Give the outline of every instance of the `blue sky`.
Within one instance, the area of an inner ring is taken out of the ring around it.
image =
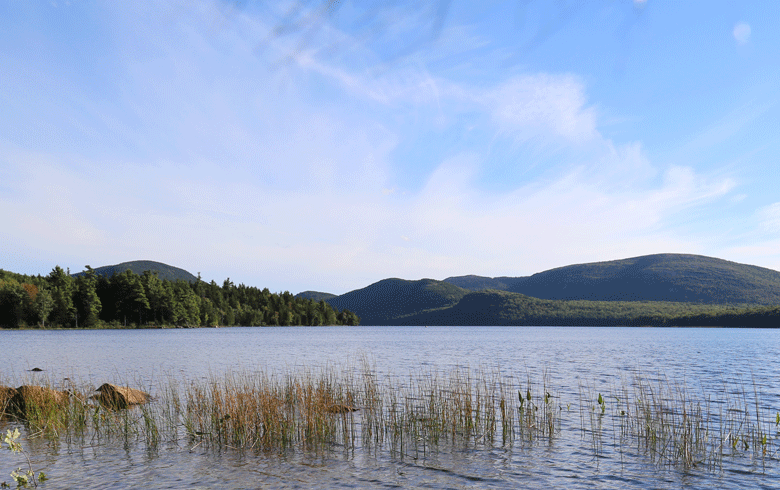
[[[780,270],[780,2],[576,1],[469,2],[465,1],[135,2],[24,2],[4,0],[0,3],[0,269],[46,275],[56,264],[74,271],[132,260],[157,260],[201,274],[204,278],[288,291],[318,290],[340,294],[388,277],[443,279],[452,275],[521,276],[564,265],[660,253],[696,253]]]

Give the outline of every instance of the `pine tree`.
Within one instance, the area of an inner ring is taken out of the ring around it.
[[[76,308],[73,301],[74,289],[74,281],[69,272],[66,273],[61,267],[56,266],[52,271],[47,278],[52,293],[53,305],[52,311],[50,316],[53,323],[63,326],[73,326],[76,316]]]
[[[80,326],[87,327],[93,327],[97,324],[102,307],[101,301],[97,293],[97,276],[94,270],[87,264],[85,273],[77,277],[75,281],[75,288],[74,303],[76,308],[77,318],[76,316],[77,327],[80,320]]]

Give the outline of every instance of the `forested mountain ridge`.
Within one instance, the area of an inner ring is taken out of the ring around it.
[[[92,269],[71,275],[57,266],[47,277],[22,275],[0,270],[0,326],[80,326],[185,325],[331,325],[356,324],[371,325],[431,324],[468,325],[721,325],[780,326],[780,271],[703,256],[679,254],[659,254],[620,260],[560,267],[526,277],[501,277],[459,276],[440,281],[424,279],[414,281],[390,278],[338,296],[310,290],[294,296],[288,292],[279,294],[226,281],[220,286],[213,281],[207,283],[181,269],[156,262],[140,261],[124,263],[155,268],[139,274],[130,269],[117,271],[123,264]],[[160,278],[162,270],[178,274],[175,280]]]
[[[290,292],[272,293],[266,288],[262,290],[241,284],[237,286],[228,279],[220,286],[213,282],[160,279],[159,274],[146,271],[140,275],[129,269],[111,276],[99,275],[89,267],[83,273],[73,276],[58,266],[47,276],[28,276],[0,270],[0,326],[13,328],[26,326],[89,327],[122,327],[175,325],[180,326],[349,325],[357,325],[360,319],[349,311],[337,311],[325,302],[294,297]]]
[[[749,306],[698,304],[677,302],[554,300],[534,298],[516,293],[494,290],[484,290],[469,293],[456,304],[393,319],[390,324],[395,325],[506,326],[718,326],[769,328],[780,328],[780,306]]]
[[[327,301],[337,308],[344,307],[360,316],[362,325],[392,326],[397,325],[441,325],[464,326],[498,325],[535,326],[553,325],[586,326],[608,325],[661,326],[683,325],[694,326],[735,326],[780,327],[780,306],[736,305],[649,301],[609,301],[541,299],[507,291],[487,290],[470,292],[447,283],[432,280],[408,281],[392,279],[381,281],[363,289],[354,291]]]
[[[689,254],[656,254],[619,260],[564,266],[524,277],[505,277],[491,278],[476,276],[449,277],[444,281],[472,291],[492,289],[514,292],[542,299],[607,301],[665,301],[710,304],[780,304],[780,272],[771,269],[728,261],[716,258]]]
[[[297,298],[310,299],[316,301],[324,300],[328,300],[337,296],[337,295],[330,293],[314,291],[305,291],[296,294],[295,297]]]
[[[727,325],[748,324],[780,326],[777,308],[759,305],[780,305],[780,272],[769,269],[702,256],[679,254],[659,254],[622,260],[566,266],[525,277],[500,277],[462,276],[449,278],[442,281],[388,279],[325,301],[335,306],[347,308],[359,315],[363,325],[427,324],[432,325],[598,325]]]
[[[159,262],[144,260],[139,260],[120,263],[115,265],[103,266],[93,269],[96,275],[110,277],[115,274],[119,274],[129,270],[138,275],[143,275],[146,270],[157,274],[160,279],[172,281],[181,280],[191,283],[197,282],[198,277],[183,269]],[[78,277],[86,272],[80,272],[71,275]]]
[[[491,289],[494,290],[508,290],[517,280],[523,278],[513,277],[497,277],[493,278],[475,275],[468,275],[464,276],[448,277],[442,281],[470,291],[478,291]]]
[[[353,311],[360,311],[361,325],[386,325],[394,319],[407,315],[418,313],[425,310],[453,305],[469,292],[466,290],[445,282],[426,279],[412,281],[395,278],[385,279],[361,289],[350,292],[325,300],[335,308]]]

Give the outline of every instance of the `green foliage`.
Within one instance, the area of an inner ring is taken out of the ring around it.
[[[717,305],[671,302],[636,301],[569,301],[540,299],[503,291],[481,291],[467,294],[456,305],[426,311],[408,316],[393,319],[387,324],[414,325],[496,325],[605,326],[615,325],[642,326],[727,326],[780,327],[780,306],[749,306]]]
[[[46,322],[54,307],[54,302],[47,278],[22,275],[0,270],[0,327],[9,327],[16,328],[21,326],[41,324]]]
[[[53,300],[53,308],[50,317],[51,321],[57,324],[65,326],[71,326],[75,324],[76,312],[76,308],[74,304],[74,279],[57,265],[47,277]]]
[[[102,308],[102,304],[96,290],[97,282],[97,276],[95,272],[91,267],[87,265],[85,274],[79,276],[75,278],[76,287],[74,297],[74,302],[76,309],[76,322],[78,327],[80,321],[80,325],[84,327],[93,327],[97,325],[99,319],[99,315]]]
[[[20,283],[12,280],[0,282],[0,325],[14,327],[18,327],[22,320],[25,295],[25,291]]]
[[[4,439],[7,449],[13,453],[20,454],[25,457],[28,469],[24,470],[20,467],[10,473],[10,475],[16,484],[18,488],[25,488],[31,485],[37,488],[39,480],[42,482],[48,479],[42,471],[37,478],[32,468],[32,464],[29,458],[18,441],[20,435],[19,428],[12,430],[8,429]],[[6,487],[10,487],[7,483],[3,482],[1,486]]]
[[[193,275],[185,270],[162,263],[153,261],[131,261],[109,266],[98,267],[95,271],[98,276],[110,277],[116,274],[120,274],[129,269],[137,275],[143,275],[146,270],[157,275],[163,280],[175,281],[180,279],[190,283],[194,282],[198,279]],[[79,273],[76,276],[83,274]]]
[[[288,292],[278,294],[241,284],[237,286],[228,279],[220,286],[213,282],[162,279],[156,272],[145,271],[141,276],[129,270],[107,277],[86,265],[86,271],[73,277],[57,266],[46,278],[25,276],[0,270],[0,326],[14,328],[27,325],[70,327],[126,327],[175,325],[194,327],[198,326],[329,325],[357,325],[360,321],[355,314],[347,310],[336,310],[327,302],[295,297]]]
[[[329,293],[324,292],[312,291],[305,291],[295,295],[296,298],[310,299],[316,301],[324,300],[328,300],[336,297],[337,295]]]
[[[361,325],[392,325],[394,320],[399,318],[425,310],[450,306],[455,304],[468,293],[468,291],[448,283],[427,279],[412,281],[393,278],[380,281],[360,290],[353,291],[326,301],[333,307],[358,312],[361,318]]]
[[[46,321],[54,306],[54,301],[51,292],[46,289],[39,291],[35,299],[33,310],[36,321],[45,327]]]
[[[150,307],[143,284],[140,277],[128,269],[122,273],[112,276],[111,281],[116,291],[115,299],[115,303],[118,316],[127,324],[128,318],[132,320],[138,317],[138,324],[142,324],[147,313]]]

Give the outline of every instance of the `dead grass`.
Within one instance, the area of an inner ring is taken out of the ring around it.
[[[98,444],[118,441],[127,445],[139,442],[154,450],[164,443],[191,450],[197,448],[250,450],[267,452],[352,450],[359,448],[369,453],[387,451],[398,457],[420,457],[444,447],[470,448],[499,446],[509,449],[544,444],[553,448],[563,432],[578,428],[597,458],[608,452],[644,455],[658,464],[690,468],[697,467],[720,468],[725,458],[747,458],[762,465],[777,460],[779,416],[771,414],[756,386],[725,386],[716,393],[702,393],[662,377],[649,378],[638,376],[616,387],[581,386],[577,400],[563,400],[546,371],[539,378],[510,376],[494,368],[419,371],[403,377],[382,376],[364,359],[359,367],[306,369],[285,373],[230,373],[199,381],[169,380],[156,388],[153,402],[124,409],[91,400],[92,386],[62,392],[48,386],[13,389],[2,413],[23,423],[31,436],[66,437],[71,443]],[[11,400],[21,392],[27,392],[23,413]]]

